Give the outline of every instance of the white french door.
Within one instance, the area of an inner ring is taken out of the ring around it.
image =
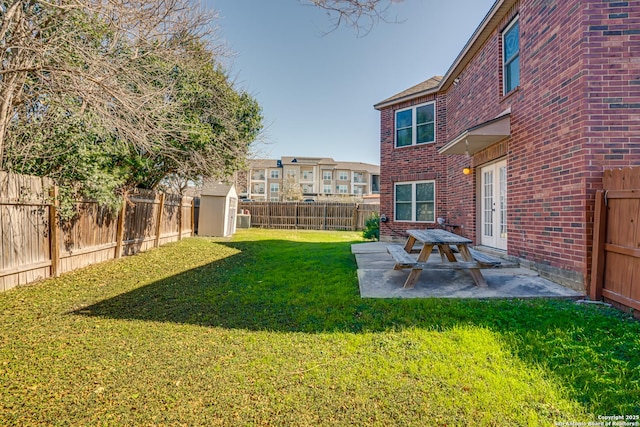
[[[503,250],[507,250],[507,169],[505,160],[480,168],[480,177],[481,181],[480,186],[481,211],[480,220],[480,243],[485,246],[488,246]]]

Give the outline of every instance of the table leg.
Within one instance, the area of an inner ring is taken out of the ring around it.
[[[480,270],[481,269],[468,269],[478,287],[488,287],[488,285]],[[467,245],[460,244],[457,245],[458,249],[462,256],[465,261],[474,261],[468,249]]]
[[[448,244],[440,244],[442,245],[438,245],[438,248],[441,253],[442,260],[444,263],[444,256],[446,256],[447,260],[450,262],[457,262],[457,260],[450,247]]]
[[[415,237],[411,236],[408,236],[407,240],[404,247],[405,252],[411,254],[412,252],[413,247],[416,241]]]
[[[417,282],[419,278],[423,268],[413,268],[409,274],[407,278],[403,287],[407,289],[413,288]],[[430,255],[433,249],[434,245],[432,244],[425,244],[422,248],[417,260],[420,263],[427,262]]]

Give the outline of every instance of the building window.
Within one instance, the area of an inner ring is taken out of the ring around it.
[[[271,183],[270,186],[270,192],[273,193],[279,193],[279,183]]]
[[[332,180],[332,172],[330,171],[323,171],[323,180],[327,180],[328,181]]]
[[[517,17],[509,25],[503,33],[503,75],[504,93],[507,94],[516,88],[520,83],[519,45],[519,22]]]
[[[313,186],[314,185],[303,184],[302,186],[302,190],[304,194],[307,194],[314,193]]]
[[[294,178],[296,175],[295,170],[287,170],[287,176],[290,177]]]
[[[401,147],[419,144],[435,142],[435,102],[421,105],[402,110],[396,111],[395,129],[396,147]]]
[[[264,194],[265,192],[265,185],[263,184],[254,184],[253,187],[253,194]]]
[[[337,188],[337,192],[340,194],[348,194],[348,186],[346,185],[338,185]]]
[[[264,169],[257,169],[259,170],[254,170],[252,173],[252,180],[255,181],[264,181],[265,179],[265,173]]]
[[[348,172],[344,171],[340,171],[342,172],[339,172],[339,180],[346,181],[349,179],[348,176]]]
[[[303,180],[308,181],[312,181],[313,179],[313,172],[311,171],[303,171],[302,174]]]
[[[270,201],[273,202],[277,202],[279,201],[279,197],[275,196],[277,197],[270,197]]]
[[[272,170],[271,169],[270,174],[271,179],[279,179],[280,174],[278,173],[281,171],[277,170]]]
[[[435,222],[435,181],[421,181],[419,182],[407,182],[395,184],[395,221],[416,222]]]
[[[323,193],[326,194],[331,194],[331,189],[332,189],[331,185],[324,185],[323,188]]]

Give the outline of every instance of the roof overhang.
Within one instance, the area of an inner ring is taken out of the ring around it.
[[[449,155],[456,154],[461,154],[472,155],[510,136],[511,132],[510,116],[510,112],[506,112],[495,118],[466,130],[438,150],[439,154]]]

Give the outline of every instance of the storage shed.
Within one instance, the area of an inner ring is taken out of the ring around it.
[[[201,193],[198,234],[201,236],[208,236],[219,237],[230,236],[236,232],[236,219],[238,200],[237,192],[234,185],[221,182],[217,182],[205,181]]]

